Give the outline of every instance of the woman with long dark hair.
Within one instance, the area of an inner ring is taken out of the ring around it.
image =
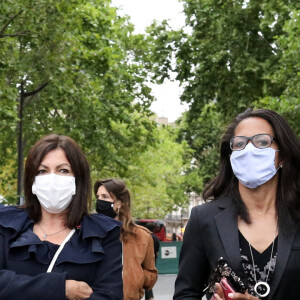
[[[206,292],[207,299],[246,299],[250,300],[265,299],[271,300],[296,299],[300,294],[300,286],[296,280],[300,275],[300,171],[300,143],[284,118],[272,110],[264,109],[253,110],[249,109],[237,117],[228,127],[222,139],[220,155],[220,168],[218,174],[206,187],[203,192],[203,199],[210,202],[193,209],[185,233],[180,258],[179,274],[176,281],[174,299],[201,299]],[[232,290],[227,286],[231,284]]]
[[[123,244],[123,286],[124,300],[138,300],[143,298],[144,294],[144,290],[148,290],[153,287],[157,279],[157,270],[155,266],[154,245],[152,237],[149,231],[145,228],[134,223],[132,219],[131,210],[131,197],[124,181],[119,179],[109,178],[96,181],[94,185],[94,192],[97,199],[96,209],[98,213],[114,218],[122,223],[120,238]]]

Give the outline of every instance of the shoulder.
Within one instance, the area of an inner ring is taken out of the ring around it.
[[[217,212],[229,206],[234,205],[232,198],[233,197],[223,197],[221,198],[215,199],[205,203],[201,205],[196,206],[191,210],[195,213],[203,213],[201,214],[212,213]]]
[[[146,228],[142,226],[138,225],[135,224],[133,230],[133,234],[131,235],[130,236],[129,240],[131,240],[135,242],[144,243],[148,243],[151,241],[152,244],[153,242],[153,240],[150,231]]]
[[[144,234],[145,231],[147,234],[150,234],[150,232],[146,227],[139,225],[135,224],[135,231],[140,233],[143,234]]]
[[[83,238],[92,237],[98,237],[102,238],[106,237],[109,233],[115,229],[119,230],[120,232],[121,223],[117,221],[112,218],[99,214],[91,214],[89,215],[85,215],[83,218],[81,225],[79,226],[82,233]]]
[[[25,209],[15,206],[9,205],[11,206],[0,206],[0,227],[4,228],[5,229],[11,229],[16,232],[16,233],[21,231],[26,224],[31,221],[30,220],[27,212]]]
[[[134,231],[135,229],[135,233],[140,236],[144,237],[144,238],[152,241],[153,240],[150,230],[149,230],[145,227],[138,225],[136,225]]]
[[[201,221],[201,223],[204,223],[209,222],[219,213],[228,207],[229,207],[235,204],[234,203],[231,197],[225,197],[217,199],[205,203],[205,204],[200,205],[193,207],[191,212],[190,219],[191,222],[196,222]]]

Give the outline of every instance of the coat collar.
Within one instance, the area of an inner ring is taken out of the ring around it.
[[[289,229],[288,233],[284,234],[280,232],[280,228],[278,238],[277,255],[275,271],[271,282],[270,287],[271,292],[270,293],[269,298],[272,299],[279,284],[286,266],[290,254],[291,248],[293,243],[297,227],[295,222]]]
[[[104,238],[108,233],[116,227],[120,227],[121,223],[113,219],[100,214],[91,214],[89,215],[84,215],[81,223],[76,228],[83,239],[91,238],[95,237],[100,238]],[[25,231],[28,227],[33,226],[34,223],[32,219],[30,219],[26,210],[15,206],[0,206],[0,226],[7,229],[12,230],[11,239]],[[25,245],[24,239],[22,239],[17,242],[21,244],[19,246]],[[35,241],[36,245],[39,243]]]
[[[115,227],[120,227],[121,223],[111,218],[97,214],[93,214],[89,215],[84,215],[84,216],[80,225],[76,227],[76,233],[65,246],[64,249],[57,259],[57,264],[65,262],[82,263],[92,263],[103,259],[105,253],[102,245],[102,241]],[[29,219],[26,210],[12,206],[7,207],[0,207],[0,227],[5,228],[11,242],[9,246],[10,253],[15,259],[22,260],[30,259],[34,255],[36,260],[43,264],[49,264],[51,260],[49,254],[49,248],[46,241],[42,241],[32,232],[33,220]]]
[[[218,231],[226,253],[226,257],[229,264],[232,268],[237,271],[237,273],[240,277],[243,273],[241,269],[241,261],[239,244],[238,231],[237,216],[235,207],[232,199],[228,197],[223,199],[217,204],[221,211],[215,215],[215,220]]]
[[[244,277],[244,273],[242,269],[241,262],[241,258],[239,244],[238,231],[237,216],[235,206],[231,197],[227,197],[221,200],[223,201],[218,201],[217,206],[222,210],[217,214],[215,216],[215,220],[218,231],[226,253],[228,262],[231,267],[235,270],[238,275],[242,278]],[[297,228],[295,222],[287,234],[284,234],[279,231],[277,251],[277,258],[275,270],[270,286],[271,290],[269,298],[272,299],[281,279],[288,260],[295,234]]]

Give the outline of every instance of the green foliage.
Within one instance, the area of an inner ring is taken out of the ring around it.
[[[177,72],[177,78],[185,89],[180,99],[189,104],[190,108],[181,121],[182,130],[179,138],[186,140],[194,152],[195,159],[189,173],[191,177],[190,184],[186,189],[201,192],[205,183],[214,176],[217,171],[218,154],[220,139],[224,128],[236,115],[249,107],[262,107],[276,110],[286,118],[298,135],[299,133],[299,98],[300,86],[299,82],[300,66],[299,36],[300,28],[299,13],[300,1],[260,0],[252,0],[248,1],[240,0],[183,0],[186,24],[190,30],[171,31],[166,22],[159,25],[155,24],[149,28],[149,35],[155,37],[153,49],[149,56],[155,61],[153,69],[154,74],[153,78],[159,82],[171,76],[171,72]],[[176,64],[171,64],[175,56]]]
[[[215,102],[227,121],[235,115],[251,105],[256,100],[266,96],[279,96],[284,88],[284,83],[275,84],[265,75],[276,72],[282,52],[277,45],[276,36],[281,35],[284,21],[289,18],[289,8],[278,1],[264,1],[252,0],[248,2],[235,0],[227,1],[199,1],[187,0],[185,7],[188,25],[192,26],[193,30],[191,35],[187,40],[182,48],[178,53],[178,78],[188,82],[181,100],[191,103],[190,118],[194,118],[202,110],[203,106],[211,101]],[[281,9],[279,15],[277,9]]]
[[[147,151],[136,157],[129,169],[127,175],[127,183],[132,193],[133,203],[133,215],[138,218],[163,218],[167,213],[171,213],[176,207],[185,207],[188,203],[188,194],[185,192],[186,180],[185,172],[189,165],[192,154],[184,140],[181,144],[175,141],[177,129],[162,126],[155,131],[156,143],[150,146]]]
[[[25,155],[34,142],[44,135],[52,132],[69,135],[81,145],[91,163],[93,180],[105,177],[121,177],[127,181],[133,195],[134,215],[138,217],[161,217],[178,206],[186,206],[188,193],[194,191],[200,193],[205,185],[217,172],[220,139],[227,123],[238,113],[249,107],[262,107],[274,109],[285,117],[299,136],[300,130],[299,120],[300,64],[300,1],[260,0],[183,0],[187,23],[190,33],[184,30],[173,31],[166,22],[152,24],[145,35],[133,35],[133,26],[127,17],[119,17],[109,0],[75,0],[69,1],[39,0],[4,0],[0,6],[0,191],[9,201],[14,201],[17,172],[17,140],[20,118],[20,104],[23,103],[23,139]],[[190,108],[177,123],[178,129],[166,128],[156,129],[156,124],[151,120],[149,108],[153,99],[147,82],[163,83],[165,78],[171,78],[175,72],[184,89],[181,100],[189,104]]]
[[[20,102],[24,105],[23,118],[23,138],[25,155],[33,144],[43,135],[51,133],[65,134],[73,138],[80,144],[87,155],[91,166],[93,183],[96,179],[108,177],[119,177],[126,180],[133,195],[134,215],[142,217],[163,216],[177,206],[186,205],[188,197],[185,192],[184,173],[191,158],[191,154],[186,142],[179,143],[175,141],[177,134],[175,129],[157,127],[150,117],[149,107],[153,99],[150,88],[146,85],[150,80],[148,71],[152,69],[152,61],[150,55],[156,55],[153,49],[154,36],[134,35],[132,25],[127,18],[119,17],[109,0],[40,1],[22,0],[1,2],[0,9],[0,129],[2,133],[0,140],[0,191],[11,203],[16,201],[17,140]]]
[[[2,134],[0,141],[0,167],[6,166],[11,161],[16,161],[16,154],[20,101],[24,100],[23,125],[23,142],[25,146],[25,156],[30,147],[42,136],[53,132],[71,136],[79,143],[87,154],[93,170],[109,169],[119,176],[125,172],[133,158],[133,153],[144,152],[153,138],[151,133],[155,125],[148,117],[152,114],[148,109],[153,99],[151,91],[146,84],[147,74],[138,53],[145,50],[140,48],[145,44],[134,43],[143,37],[132,35],[133,27],[126,18],[117,17],[115,8],[110,7],[110,0],[84,1],[45,1],[19,0],[15,1],[4,1],[0,6],[0,127]],[[12,173],[16,181],[16,164]]]
[[[284,116],[297,135],[300,136],[300,91],[300,14],[300,10],[295,10],[290,12],[290,18],[285,21],[283,28],[283,33],[277,37],[278,44],[282,51],[282,55],[279,61],[278,72],[272,73],[268,76],[275,84],[279,85],[283,83],[285,84],[285,88],[280,97],[266,97],[257,101],[255,104],[258,107],[267,107],[276,111]]]
[[[300,126],[299,122],[300,118],[300,98],[298,97],[294,97],[283,95],[279,98],[274,98],[268,97],[261,99],[258,101],[254,103],[256,109],[257,108],[268,108],[273,110],[277,112],[283,116],[286,119],[298,138],[300,135]]]
[[[205,106],[197,118],[193,118],[191,122],[187,119],[188,113],[182,117],[179,138],[182,140],[186,140],[194,151],[194,158],[192,161],[191,167],[187,172],[188,179],[187,182],[187,189],[189,192],[193,191],[200,194],[205,185],[216,173],[218,169],[219,155],[219,144],[224,130],[223,127],[224,122],[222,113],[219,112],[216,103],[210,103]]]
[[[16,162],[14,161],[7,161],[6,159],[6,163],[4,168],[0,168],[0,196],[5,196],[5,200],[7,200],[9,204],[10,203],[15,203],[16,201],[16,191],[17,187],[15,179],[16,173],[15,175],[16,166]]]

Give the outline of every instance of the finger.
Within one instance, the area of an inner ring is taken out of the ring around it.
[[[230,293],[228,294],[228,298],[232,299],[245,300],[259,300],[259,299],[251,295],[247,292],[245,294],[239,293]]]
[[[87,291],[86,292],[88,297],[90,297],[93,293],[93,291],[91,287],[88,287]]]
[[[216,283],[215,286],[215,293],[219,295],[221,298],[222,299],[224,298],[224,294],[223,289],[219,283]]]
[[[215,300],[222,300],[222,299],[218,294],[214,294],[214,296]]]

